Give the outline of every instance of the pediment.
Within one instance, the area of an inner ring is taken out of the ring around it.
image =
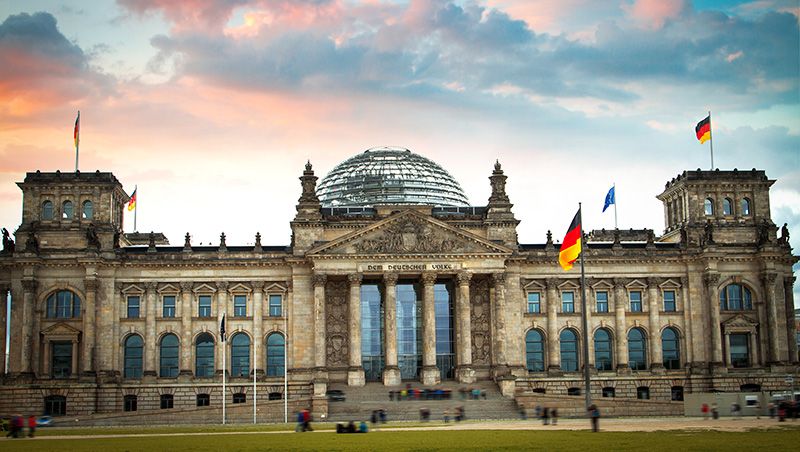
[[[158,288],[157,292],[160,294],[167,293],[176,293],[180,291],[178,286],[168,283]]]
[[[723,326],[726,328],[751,328],[757,325],[756,321],[748,317],[741,314],[737,314],[723,322]]]
[[[58,323],[41,331],[41,334],[48,336],[76,336],[80,334],[80,330],[77,329],[65,323]]]
[[[394,255],[415,255],[419,256],[442,255],[508,255],[512,253],[511,249],[497,244],[471,233],[453,227],[443,222],[412,210],[406,210],[361,229],[310,250],[307,255],[311,256]]]
[[[125,285],[121,292],[126,295],[131,294],[142,294],[145,292],[144,288],[139,285],[130,283],[132,284]]]

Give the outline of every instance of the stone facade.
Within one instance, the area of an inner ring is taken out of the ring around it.
[[[664,402],[665,414],[678,410],[672,402],[686,393],[758,387],[762,390],[780,389],[786,373],[797,374],[792,265],[796,262],[785,231],[780,234],[770,218],[769,189],[773,182],[761,171],[686,171],[668,183],[658,198],[664,203],[667,228],[660,237],[651,230],[595,231],[587,235],[585,307],[582,303],[580,273],[561,271],[551,234],[543,244],[519,244],[513,207],[505,190],[506,179],[499,162],[490,176],[492,194],[485,207],[443,208],[421,205],[379,205],[354,212],[321,206],[315,192],[317,178],[309,163],[300,178],[302,187],[289,246],[244,246],[226,245],[224,233],[218,246],[193,246],[188,233],[183,246],[170,246],[160,234],[128,236],[122,233],[122,209],[129,198],[111,173],[29,173],[19,185],[23,192],[23,221],[0,258],[0,292],[11,295],[10,350],[0,389],[0,413],[49,411],[71,415],[129,412],[134,399],[137,411],[159,411],[168,398],[175,409],[195,410],[207,396],[212,410],[220,407],[222,368],[229,373],[226,400],[251,402],[255,376],[259,403],[289,397],[295,407],[309,404],[320,414],[326,411],[325,391],[331,382],[360,386],[371,380],[394,386],[411,377],[429,386],[444,381],[496,380],[503,393],[524,405],[537,397],[562,397],[582,390],[582,366],[591,367],[593,396],[612,395],[632,403],[638,398]],[[220,342],[219,327],[224,317],[228,341]],[[589,361],[584,361],[579,346],[588,339]],[[588,334],[581,328],[581,312],[587,310]],[[283,386],[284,354],[288,393]]]

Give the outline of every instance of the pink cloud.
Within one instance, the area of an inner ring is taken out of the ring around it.
[[[678,17],[684,10],[686,6],[685,0],[635,0],[632,5],[623,5],[623,7],[633,19],[647,27],[657,29],[661,28],[667,20]]]

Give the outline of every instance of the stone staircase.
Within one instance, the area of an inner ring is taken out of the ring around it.
[[[430,409],[430,421],[441,421],[445,410],[449,411],[452,422],[457,407],[463,407],[466,419],[513,419],[519,417],[519,411],[514,400],[503,396],[494,382],[486,381],[467,385],[454,382],[444,382],[438,385],[424,386],[419,382],[410,383],[413,389],[450,389],[451,399],[435,400],[426,400],[421,395],[419,399],[403,400],[389,400],[389,391],[400,391],[406,388],[405,384],[396,386],[385,386],[381,383],[368,383],[362,387],[352,387],[342,384],[331,384],[328,388],[344,391],[346,398],[345,402],[330,401],[328,420],[334,422],[369,420],[373,410],[385,409],[388,421],[420,421],[420,409]],[[486,399],[473,400],[468,397],[464,399],[459,392],[459,388],[478,389],[486,393]]]

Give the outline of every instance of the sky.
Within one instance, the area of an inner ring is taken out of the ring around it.
[[[459,181],[472,205],[485,205],[490,194],[489,176],[497,159],[508,177],[507,190],[515,209],[520,243],[543,243],[548,229],[558,238],[583,201],[585,230],[615,227],[613,211],[601,212],[606,191],[616,184],[619,227],[664,229],[663,206],[656,198],[666,182],[686,170],[711,168],[708,144],[698,144],[693,126],[711,111],[715,168],[759,168],[776,181],[770,196],[774,223],[789,223],[794,250],[800,247],[800,11],[797,0],[489,0],[485,1],[317,0],[93,0],[0,0],[0,225],[13,231],[21,222],[21,193],[15,184],[29,171],[74,171],[75,159],[72,130],[77,110],[81,111],[80,171],[113,171],[129,195],[138,186],[137,230],[164,232],[172,244],[181,244],[187,231],[195,244],[217,244],[223,231],[229,245],[252,243],[260,231],[264,245],[287,245],[300,187],[299,178],[308,159],[320,178],[343,160],[374,146],[401,146],[436,161]],[[125,231],[133,231],[133,214],[127,213]],[[800,284],[796,284],[796,304],[800,306]]]

